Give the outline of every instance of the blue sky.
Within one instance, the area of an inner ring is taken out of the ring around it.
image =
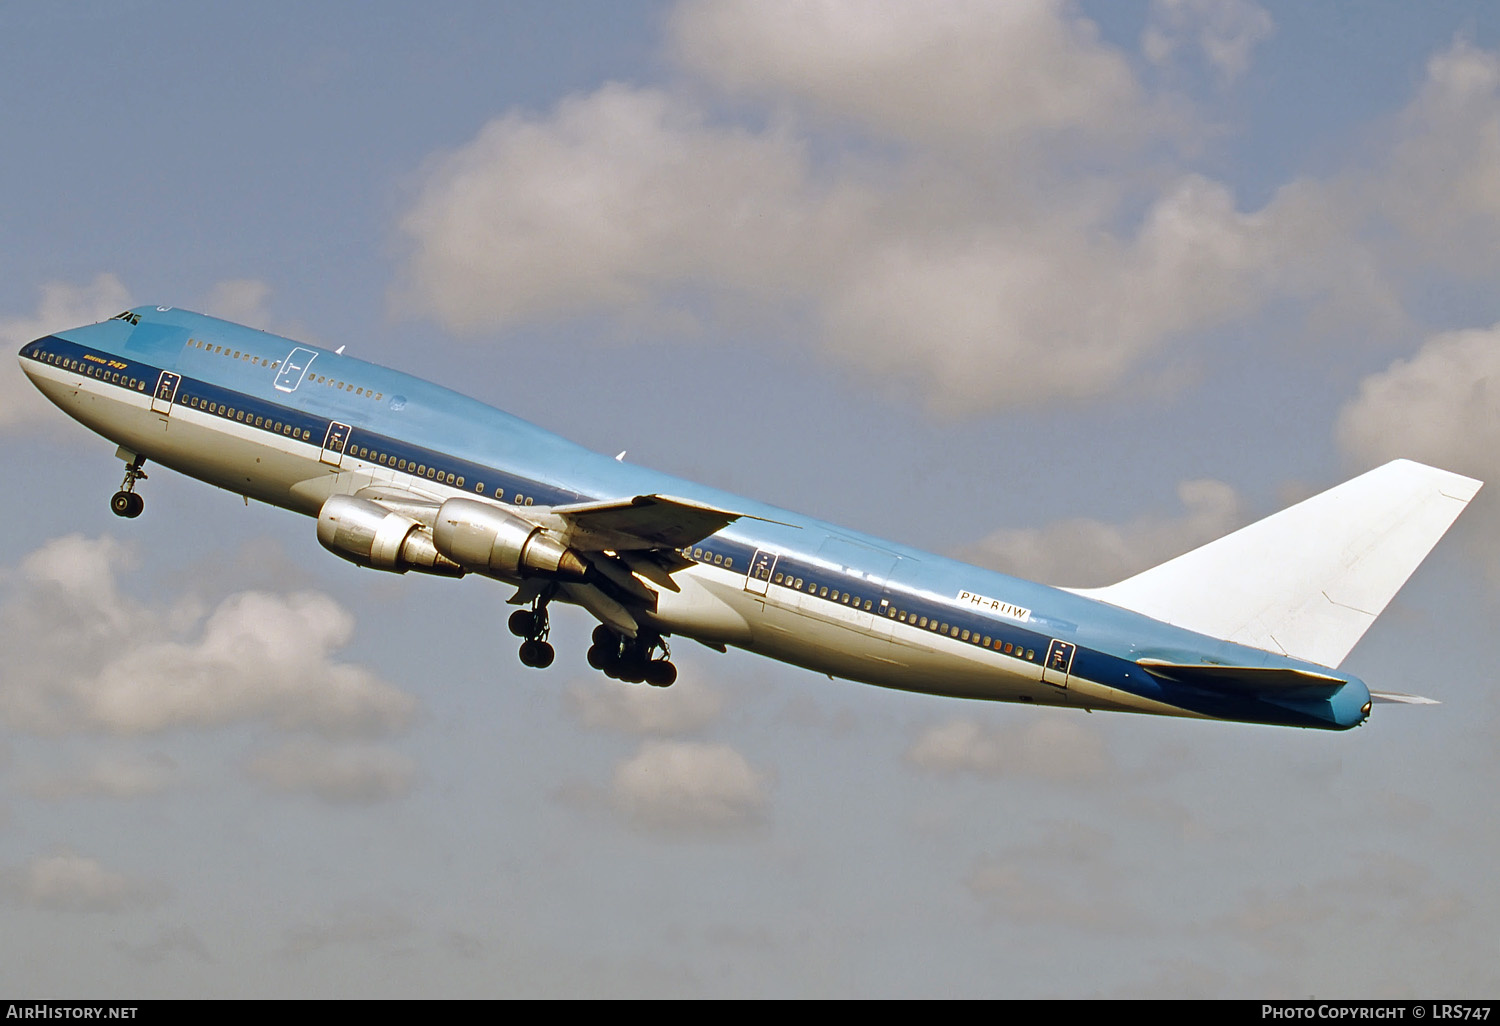
[[[1244,0],[1121,3],[397,5],[201,5],[143,2],[9,5],[0,10],[0,338],[10,346],[144,302],[195,308],[350,351],[454,386],[599,450],[906,542],[1060,584],[1107,584],[1392,457],[1409,456],[1492,481],[1499,477],[1500,23],[1489,3],[1257,4]],[[1495,991],[1496,700],[1488,651],[1500,586],[1499,508],[1487,488],[1345,664],[1376,688],[1432,694],[1441,707],[1390,708],[1343,736],[1126,716],[1048,713],[885,692],[683,643],[680,684],[664,692],[612,684],[585,666],[586,617],[559,614],[551,672],[521,668],[493,584],[379,577],[326,557],[308,522],[161,471],[146,483],[147,514],[126,526],[106,510],[122,471],[111,447],[45,405],[14,366],[0,374],[4,542],[0,544],[0,991],[48,996],[1132,996],[1478,995]]]

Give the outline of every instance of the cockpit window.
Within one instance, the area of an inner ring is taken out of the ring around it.
[[[117,319],[126,321],[134,325],[138,325],[141,316],[126,310],[110,318],[112,320]]]

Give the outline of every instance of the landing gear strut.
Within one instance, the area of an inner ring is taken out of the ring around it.
[[[658,633],[642,632],[634,639],[627,639],[600,624],[593,633],[593,644],[586,654],[590,665],[612,678],[631,683],[646,683],[658,687],[668,687],[677,679],[677,669],[670,659],[670,650],[665,641]],[[652,658],[658,647],[661,651],[661,658]]]
[[[142,455],[134,454],[132,459],[127,463],[126,472],[119,491],[112,496],[110,503],[111,510],[115,515],[126,518],[134,518],[139,516],[145,506],[142,497],[134,492],[137,480],[146,480],[147,476],[141,469],[147,459]]]
[[[519,650],[519,656],[523,665],[536,668],[545,668],[551,665],[555,658],[555,649],[545,640],[550,630],[546,599],[539,597],[530,609],[516,610],[509,618],[508,627],[513,634],[524,639]]]

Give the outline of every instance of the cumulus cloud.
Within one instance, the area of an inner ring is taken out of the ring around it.
[[[1380,463],[1393,458],[1410,458],[1487,481],[1492,490],[1500,480],[1500,350],[1500,326],[1441,333],[1430,337],[1411,358],[1394,361],[1386,370],[1365,378],[1357,395],[1340,412],[1336,431],[1341,447],[1360,464]],[[1500,546],[1495,541],[1498,516],[1493,496],[1482,493],[1466,518],[1480,517],[1487,525],[1478,541],[1493,572],[1500,572]]]
[[[700,730],[716,720],[722,712],[724,699],[721,693],[703,684],[693,674],[684,674],[670,690],[594,680],[572,684],[567,691],[568,707],[581,724],[589,728],[632,734],[661,736],[682,734]]]
[[[1181,482],[1176,490],[1185,512],[1180,516],[1146,515],[1122,525],[1081,518],[1065,520],[1040,528],[1000,529],[959,553],[960,558],[1020,577],[1063,586],[1090,587],[1111,584],[1240,528],[1246,522],[1241,502],[1233,487],[1210,478]]]
[[[807,259],[799,253],[812,246],[838,212],[811,195],[801,145],[784,134],[710,125],[698,107],[664,92],[611,84],[588,96],[567,98],[545,119],[513,113],[488,124],[472,143],[433,162],[423,193],[402,224],[415,245],[407,269],[407,301],[460,329],[500,325],[566,311],[643,311],[657,306],[657,291],[667,283],[734,281],[759,290],[790,287]]]
[[[102,797],[125,799],[148,796],[166,790],[177,776],[177,765],[170,757],[158,752],[149,754],[127,753],[114,753],[97,756],[82,767],[62,772],[35,776],[21,785],[21,789],[34,796],[45,799],[61,799],[83,797]]]
[[[1262,212],[1242,213],[1223,184],[1186,174],[1165,185],[1135,225],[1115,225],[1122,193],[1064,176],[1000,188],[933,165],[901,169],[883,182],[875,170],[832,176],[813,172],[801,144],[779,128],[759,133],[711,124],[688,100],[612,84],[589,96],[570,98],[543,120],[512,114],[486,127],[474,143],[438,161],[403,227],[412,242],[404,295],[411,307],[468,330],[589,311],[667,316],[693,285],[721,295],[754,297],[761,308],[790,317],[805,309],[825,353],[864,373],[904,380],[934,401],[967,409],[1095,394],[1118,385],[1181,334],[1247,312],[1277,290],[1317,291],[1323,279],[1314,268],[1337,236],[1328,207],[1297,186],[1282,190]]]
[[[1480,49],[1461,38],[1428,60],[1426,77],[1417,96],[1400,116],[1390,158],[1372,184],[1371,206],[1397,229],[1393,258],[1417,256],[1425,266],[1435,263],[1461,275],[1490,274],[1500,267],[1500,251],[1493,243],[1500,226],[1500,55]]]
[[[1354,214],[1339,189],[1292,181],[1259,210],[1244,210],[1225,184],[1186,170],[1145,172],[1140,144],[1144,126],[1166,126],[1120,51],[1110,48],[1068,5],[955,3],[936,7],[828,3],[683,5],[671,18],[672,45],[682,63],[735,95],[772,101],[773,115],[755,126],[718,117],[685,92],[610,84],[539,113],[509,112],[484,127],[472,142],[430,162],[420,194],[401,224],[410,246],[398,292],[405,307],[467,332],[556,317],[602,314],[682,325],[747,305],[808,335],[826,358],[917,392],[937,410],[960,412],[1102,394],[1159,365],[1184,336],[1257,310],[1271,298],[1346,299],[1348,309],[1381,309],[1381,283],[1350,231]],[[1254,32],[1224,29],[1221,60],[1232,64]],[[1089,173],[1059,138],[1087,139]]]
[[[283,793],[307,793],[334,804],[363,804],[403,797],[412,791],[417,765],[409,757],[388,748],[367,744],[332,743],[316,739],[304,738],[289,741],[254,758],[248,767],[252,776],[271,789]]]
[[[754,770],[740,753],[728,745],[692,742],[655,740],[644,743],[636,755],[617,766],[612,783],[612,805],[634,826],[644,830],[672,834],[713,834],[749,827],[765,818],[769,783],[764,775]]]
[[[416,927],[405,915],[388,909],[367,909],[343,908],[329,916],[326,921],[306,924],[286,931],[281,954],[291,958],[301,958],[330,947],[373,948],[384,953],[394,945],[406,942],[416,934]]]
[[[63,849],[51,854],[34,858],[23,866],[0,871],[0,889],[15,903],[26,907],[63,912],[117,912],[158,903],[164,895],[159,885],[132,879],[106,868],[97,860]]]
[[[130,294],[113,274],[100,274],[88,285],[79,285],[57,282],[44,285],[37,309],[31,314],[0,317],[0,348],[10,355],[26,344],[53,332],[106,319],[130,306]],[[6,357],[4,370],[0,374],[0,430],[15,429],[54,420],[48,415],[53,408],[34,387],[15,362]]]
[[[156,965],[175,954],[181,954],[201,963],[210,963],[216,961],[198,934],[189,927],[180,926],[161,929],[153,940],[139,943],[133,943],[122,939],[115,942],[115,948],[127,957],[144,965]]]
[[[1123,53],[1100,42],[1095,26],[1059,0],[1015,0],[1001,4],[972,0],[918,6],[893,0],[799,2],[795,0],[734,0],[678,5],[669,22],[672,50],[683,65],[734,94],[794,99],[823,114],[851,121],[876,136],[940,145],[976,139],[996,142],[1054,134],[1113,137],[1143,130],[1147,118],[1146,101]]]
[[[1222,84],[1232,82],[1248,69],[1253,48],[1272,34],[1275,22],[1261,6],[1246,0],[1152,0],[1149,22],[1142,39],[1142,49],[1148,59],[1162,65],[1188,46],[1197,50]]]
[[[1075,821],[1051,824],[1037,841],[978,858],[966,881],[971,892],[993,912],[1007,919],[1033,923],[1064,923],[1092,928],[1118,926],[1132,919],[1118,900],[1118,875],[1107,859],[1112,839],[1099,830]]]
[[[908,762],[921,769],[939,772],[968,772],[991,777],[1028,777],[1066,784],[1090,783],[1105,778],[1115,766],[1099,732],[1069,719],[1045,717],[1017,725],[986,726],[969,719],[956,719],[925,729],[905,754]]]
[[[0,720],[13,729],[49,733],[72,730],[98,730],[127,734],[259,720],[281,728],[313,730],[328,735],[385,733],[406,726],[413,714],[416,700],[362,667],[333,658],[352,638],[353,617],[329,597],[316,593],[245,592],[227,597],[205,616],[190,602],[165,607],[125,600],[116,586],[115,574],[130,558],[117,541],[70,536],[49,542],[0,579],[0,636],[5,638],[7,658],[0,670]]]
[[[1341,410],[1337,430],[1341,445],[1364,463],[1405,456],[1494,482],[1500,474],[1500,336],[1499,324],[1487,328],[1441,333],[1429,338],[1412,358],[1395,361],[1384,371],[1365,378],[1357,396]]]
[[[267,331],[271,320],[267,305],[271,290],[268,284],[258,279],[226,279],[215,284],[206,300],[203,313],[241,323]]]

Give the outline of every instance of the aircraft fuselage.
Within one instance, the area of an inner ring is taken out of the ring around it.
[[[1176,681],[1144,669],[1141,661],[1332,672],[1318,665],[1195,633],[1075,593],[1022,580],[866,535],[596,454],[499,410],[413,376],[316,347],[186,311],[147,307],[95,325],[60,332],[24,346],[19,357],[26,373],[53,404],[127,452],[229,491],[316,518],[333,496],[369,496],[398,505],[404,495],[437,505],[459,496],[501,508],[546,527],[550,509],[635,496],[670,496],[734,512],[739,518],[691,544],[672,547],[667,568],[627,561],[635,580],[600,585],[643,629],[751,651],[847,680],[945,696],[1339,729],[1362,723],[1371,697],[1363,681],[1340,672],[1336,688],[1258,693]],[[537,586],[536,574],[517,574],[510,583]]]

